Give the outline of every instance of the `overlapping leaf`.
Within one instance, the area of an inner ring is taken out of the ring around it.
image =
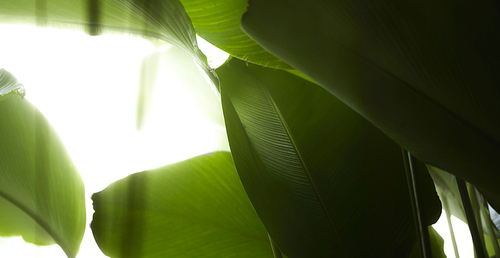
[[[68,257],[75,257],[79,249],[85,228],[85,202],[83,182],[57,134],[45,118],[34,106],[17,94],[12,93],[0,102],[0,232],[0,236],[12,236],[21,235],[26,241],[41,245],[59,244]],[[5,76],[11,77],[7,81],[17,85],[15,78],[8,74],[4,70],[0,70],[0,84]]]
[[[500,77],[500,52],[497,48],[500,44],[500,17],[497,5],[492,1],[421,1],[417,2],[393,0],[360,2],[344,1],[250,0],[248,12],[243,16],[242,27],[250,36],[270,52],[313,79],[363,116],[422,161],[454,174],[474,184],[496,209],[500,210],[500,174],[498,170],[498,159],[500,152]]]
[[[290,69],[290,66],[269,53],[244,33],[240,28],[240,20],[248,5],[247,0],[181,0],[187,12],[191,19],[197,34],[212,44],[228,53],[241,59],[267,67],[278,68],[286,68]]]
[[[114,183],[104,190],[93,195],[95,213],[91,227],[98,245],[105,254],[112,257],[272,257],[271,249],[266,231],[254,210],[238,178],[230,153],[221,152],[202,156],[148,171],[137,173]]]
[[[266,228],[281,250],[290,257],[404,257],[410,254],[416,242],[411,207],[400,148],[374,127],[344,104],[318,86],[286,72],[249,65],[236,59],[217,69],[221,82],[221,92],[228,136],[236,167],[246,191]],[[440,212],[440,205],[428,174],[423,174],[427,179],[424,189],[429,192],[426,199],[429,225],[436,221]]]

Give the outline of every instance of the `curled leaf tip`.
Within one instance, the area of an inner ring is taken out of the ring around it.
[[[19,83],[15,77],[9,72],[1,67],[0,72],[0,99],[10,93],[14,92],[20,95],[24,98],[26,91],[23,85],[24,84]]]

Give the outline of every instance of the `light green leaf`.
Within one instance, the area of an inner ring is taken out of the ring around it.
[[[460,195],[456,181],[455,176],[440,169],[432,166],[427,166],[430,174],[433,180],[438,194],[441,200],[446,199],[447,205],[449,209],[450,214],[458,218],[467,224],[464,207],[463,207]]]
[[[184,161],[144,172],[137,173],[114,183],[104,190],[93,195],[95,213],[91,227],[98,245],[105,254],[112,257],[272,257],[272,252],[266,231],[254,210],[238,178],[230,153],[220,152],[197,157]]]
[[[247,9],[248,4],[248,0],[181,0],[192,22],[197,34],[215,46],[236,57],[253,63],[272,68],[286,68],[290,69],[290,66],[269,53],[244,33],[240,28],[240,21],[243,14]]]
[[[442,237],[439,234],[432,226],[428,226],[429,235],[431,248],[432,250],[432,257],[435,258],[445,258],[447,257],[445,253],[444,252],[444,241]],[[415,246],[411,256],[409,257],[414,258],[421,258],[422,256],[421,248],[418,242]]]
[[[265,49],[314,80],[343,101],[423,162],[452,173],[475,185],[496,209],[500,211],[500,174],[498,170],[498,158],[500,154],[500,77],[500,52],[497,48],[500,44],[500,17],[494,1],[447,0],[438,2],[429,0],[416,2],[395,0],[354,2],[347,0],[334,1],[264,0],[250,0],[248,10],[242,18],[242,29]]]
[[[416,239],[403,161],[400,148],[374,127],[344,104],[318,86],[289,73],[248,64],[235,59],[216,70],[221,80],[221,91],[228,138],[238,172],[247,193],[262,221],[282,252],[290,257],[406,257],[411,253]],[[441,208],[428,173],[420,175],[427,178],[424,182],[426,208],[429,212],[427,223],[432,224],[438,219]]]
[[[59,244],[68,257],[75,257],[79,249],[85,228],[85,199],[83,182],[57,134],[42,114],[26,100],[16,94],[11,96],[0,102],[0,230],[0,236],[11,236],[22,235],[25,241],[40,245]]]
[[[193,58],[204,70],[216,85],[218,84],[216,76],[208,66],[206,58],[199,49],[196,40],[196,35],[190,19],[179,0],[76,0],[72,1],[62,0],[44,0],[40,1],[24,0],[2,1],[0,5],[0,23],[24,23],[61,28],[82,29],[93,35],[104,33],[129,33],[146,37],[160,39],[171,43],[189,53]]]
[[[6,69],[1,68],[0,71],[0,101],[4,100],[5,98],[9,96],[9,93],[16,93],[23,97],[24,97],[25,93],[25,90],[23,85],[17,81],[17,80],[12,74],[5,70]]]

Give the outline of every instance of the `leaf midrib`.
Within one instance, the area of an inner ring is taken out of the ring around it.
[[[38,216],[33,212],[25,206],[0,190],[0,197],[1,197],[8,201],[21,210],[34,220],[37,224],[45,230],[62,249],[68,257],[76,257],[74,256],[66,245],[66,243],[62,241],[60,237],[52,230],[50,226],[46,223]]]
[[[345,246],[338,230],[333,220],[331,215],[326,206],[318,190],[310,172],[306,163],[303,158],[295,141],[294,137],[278,107],[269,91],[264,87],[262,81],[256,76],[260,82],[260,86],[263,91],[271,104],[283,127],[294,150],[296,155],[300,162],[309,181],[320,204],[333,229],[338,240],[341,243],[342,249],[347,256],[350,257],[348,252]]]

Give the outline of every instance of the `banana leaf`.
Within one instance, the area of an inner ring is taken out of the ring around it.
[[[238,173],[250,199],[270,235],[282,252],[289,257],[408,257],[415,245],[416,238],[408,190],[400,147],[351,109],[320,87],[287,72],[257,66],[235,59],[216,70],[220,78],[223,109],[230,146]],[[429,174],[419,173],[424,184],[427,225],[434,223],[440,215],[441,207]]]
[[[18,0],[14,1],[1,1],[0,6],[0,23],[21,24],[33,24],[58,28],[86,30],[90,35],[98,35],[104,33],[114,33],[139,35],[151,39],[159,39],[173,44],[191,55],[195,62],[203,68],[214,84],[218,84],[217,77],[208,66],[206,58],[198,47],[195,32],[190,19],[181,3],[177,0],[76,0],[72,1],[60,0]]]
[[[0,90],[10,85],[17,85],[10,94],[4,95],[0,103],[0,236],[22,236],[25,241],[40,245],[58,244],[69,257],[75,257],[78,252],[83,236],[86,224],[84,183],[57,134],[42,114],[30,103],[19,94],[21,84],[7,71],[0,69]]]
[[[428,0],[416,2],[395,0],[354,2],[346,1],[250,0],[248,10],[242,17],[242,29],[264,48],[314,80],[347,104],[423,162],[449,172],[475,185],[496,210],[500,210],[500,174],[498,170],[498,159],[500,152],[500,74],[496,71],[500,70],[500,13],[496,1],[432,1]]]
[[[205,155],[151,170],[137,173],[115,182],[101,192],[95,193],[92,197],[95,211],[91,227],[96,241],[103,252],[110,257],[273,257],[266,230],[254,210],[238,178],[230,152],[219,152]]]

